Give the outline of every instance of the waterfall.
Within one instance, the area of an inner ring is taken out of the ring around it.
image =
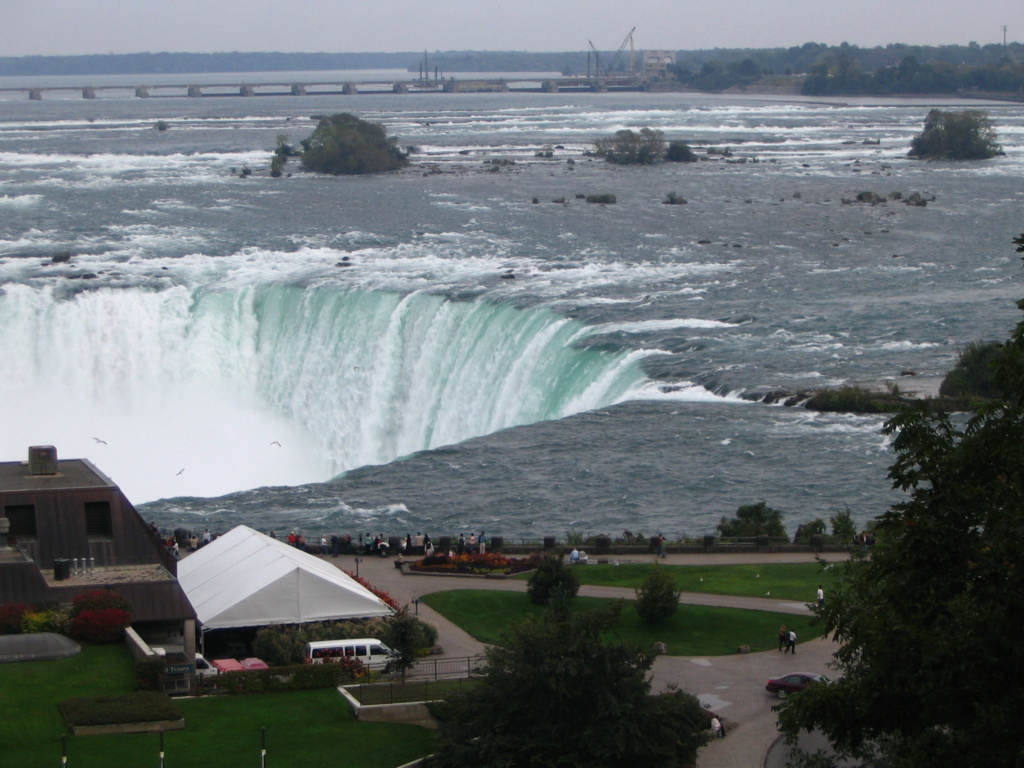
[[[402,293],[321,285],[269,284],[237,287],[101,288],[63,297],[52,288],[10,284],[0,298],[0,353],[7,369],[0,383],[4,428],[0,441],[6,456],[21,456],[30,444],[56,444],[62,458],[90,458],[138,502],[176,495],[213,495],[264,485],[290,485],[323,480],[360,465],[385,463],[417,451],[450,444],[517,425],[558,418],[624,400],[645,381],[638,362],[647,353],[586,345],[587,327],[542,308],[524,309],[483,300],[459,301],[429,292]]]

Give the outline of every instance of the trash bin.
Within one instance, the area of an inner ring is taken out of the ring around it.
[[[492,536],[488,546],[488,550],[493,552],[500,553],[503,548],[503,536]]]
[[[556,542],[556,538],[553,536],[544,536],[543,539],[543,548],[547,550],[555,547]]]
[[[59,558],[53,560],[54,576],[54,580],[67,580],[70,576],[70,560],[63,558]]]
[[[769,544],[769,537],[765,535],[758,535],[756,538],[756,545],[758,548],[767,547]]]
[[[712,548],[715,544],[715,536],[711,535],[705,535],[703,538],[703,546],[705,552]]]

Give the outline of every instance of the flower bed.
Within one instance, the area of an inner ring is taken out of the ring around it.
[[[534,569],[539,558],[536,554],[525,558],[508,558],[498,553],[489,552],[484,554],[472,553],[451,556],[439,554],[426,557],[409,565],[409,570],[421,573],[449,573],[475,575],[514,574]]]

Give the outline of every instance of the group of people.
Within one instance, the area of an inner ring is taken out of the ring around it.
[[[209,544],[213,537],[207,528],[201,538],[195,531],[180,529],[175,529],[172,535],[164,536],[154,520],[149,523],[149,528],[154,537],[159,540],[171,555],[176,558],[180,558],[182,546],[186,548],[188,552],[193,552],[199,549],[201,545]]]
[[[783,624],[778,631],[778,641],[779,645],[778,650],[788,653],[792,652],[795,656],[796,648],[796,643],[797,637],[795,631],[790,630]]]
[[[589,561],[586,552],[580,550],[574,546],[569,556],[569,561],[570,565],[586,564]]]
[[[457,541],[455,554],[461,555],[475,553],[486,554],[487,541],[486,534],[482,531],[478,537],[475,533],[471,533],[467,538],[464,533],[460,533]]]

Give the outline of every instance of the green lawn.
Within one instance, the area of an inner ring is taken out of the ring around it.
[[[356,723],[340,694],[333,690],[238,696],[220,696],[180,700],[187,728],[165,733],[165,765],[169,768],[251,768],[260,764],[260,727],[267,727],[268,766],[276,768],[334,768],[342,758],[346,768],[394,768],[432,751],[435,735],[427,729],[409,725]],[[79,657],[57,661],[0,664],[0,698],[5,716],[0,721],[0,754],[4,754],[4,764],[21,768],[52,768],[60,765],[61,734],[68,733],[57,709],[57,702],[70,697],[128,692],[134,689],[133,664],[127,651],[121,646],[84,647]],[[155,734],[68,737],[68,768],[125,768],[158,766],[159,736]]]
[[[620,627],[614,632],[615,638],[646,648],[659,641],[667,643],[669,655],[696,656],[734,654],[740,645],[748,645],[751,651],[763,651],[777,648],[777,634],[781,623],[797,632],[799,643],[817,636],[821,633],[810,625],[811,617],[748,610],[682,605],[668,624],[655,628],[646,625],[638,617],[630,601],[626,601]],[[481,642],[500,644],[505,630],[514,623],[528,616],[541,616],[545,609],[530,602],[526,594],[485,590],[455,590],[428,594],[420,599]],[[598,598],[576,597],[572,602],[574,611],[592,608],[609,601]]]
[[[625,563],[613,566],[614,556],[608,556],[609,564],[579,566],[574,570],[581,584],[590,585],[636,588],[642,584],[651,568],[660,567],[668,569],[674,576],[677,588],[683,591],[725,595],[760,597],[770,593],[771,597],[790,601],[815,602],[817,585],[822,583],[827,595],[832,585],[836,569],[823,567],[817,563],[746,564],[709,566],[697,565],[656,565],[648,563]],[[528,581],[530,573],[515,577]]]

